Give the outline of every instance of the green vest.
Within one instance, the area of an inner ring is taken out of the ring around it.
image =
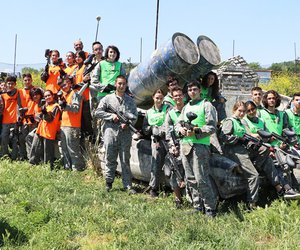
[[[167,110],[168,106],[167,105],[163,105],[161,110],[157,110],[153,107],[147,111],[147,115],[148,123],[150,126],[160,126],[164,123]]]
[[[176,104],[174,100],[172,99],[171,95],[167,94],[164,98],[164,102],[167,102],[169,105],[169,103],[174,107]]]
[[[233,125],[233,135],[238,136],[236,137],[242,138],[246,132],[244,125],[241,122],[241,121],[235,118],[227,118],[232,121]]]
[[[248,126],[251,133],[256,134],[257,134],[258,129],[259,130],[263,130],[265,126],[265,125],[262,119],[258,118],[258,123],[253,122],[246,117],[244,118],[243,118],[247,123]]]
[[[261,117],[265,123],[266,127],[267,128],[269,132],[273,132],[281,136],[282,135],[283,125],[283,117],[284,113],[283,111],[279,111],[279,117],[275,114],[270,113],[264,109],[260,111]],[[281,143],[279,140],[275,140],[270,144],[274,146],[276,145],[280,145]]]
[[[205,100],[202,100],[197,103],[198,104],[192,105],[190,105],[190,103],[187,104],[184,111],[183,118],[184,116],[184,121],[187,122],[188,120],[186,116],[187,113],[190,112],[194,112],[197,116],[198,117],[194,120],[192,122],[193,125],[198,125],[199,128],[201,128],[206,124],[205,121],[205,112],[204,108]],[[195,135],[191,136],[187,136],[183,138],[182,139],[182,143],[188,143],[199,144],[210,145],[210,136],[207,136],[203,138],[199,139],[197,139]]]
[[[291,109],[287,109],[289,110],[286,110],[286,114],[288,115],[289,123],[289,125],[293,127],[295,131],[298,136],[298,142],[300,142],[300,116],[293,113]]]
[[[201,91],[200,95],[201,99],[205,99],[211,102],[213,101],[213,99],[210,93],[209,93],[210,91],[209,90],[211,89],[201,86]]]
[[[181,112],[177,110],[175,112],[175,109],[172,109],[168,112],[169,114],[173,124],[176,124],[178,118],[181,113]]]
[[[114,63],[104,60],[100,62],[101,72],[100,77],[99,81],[100,80],[101,85],[105,85],[105,86],[109,84],[114,85],[115,83],[116,78],[121,74],[121,62],[114,62]],[[97,96],[105,96],[110,93],[102,92],[98,92]],[[113,92],[112,90],[111,94]],[[114,66],[114,70],[113,68]]]

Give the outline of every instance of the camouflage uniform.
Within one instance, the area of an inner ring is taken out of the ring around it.
[[[80,144],[81,132],[81,128],[77,127],[61,126],[61,151],[64,165],[65,169],[70,169],[80,171],[84,170],[85,166],[85,162],[81,151]],[[72,99],[72,103],[70,104],[68,103],[62,112],[68,111],[76,113],[80,112],[81,98],[76,92],[73,92]]]
[[[204,120],[204,124],[196,123],[201,130],[201,134],[198,136],[192,136],[192,140],[196,140],[195,144],[190,142],[186,143],[184,142],[185,136],[181,141],[181,154],[183,166],[184,167],[187,184],[190,188],[193,204],[195,208],[202,208],[202,201],[205,208],[206,212],[215,211],[217,206],[217,199],[216,195],[213,191],[210,175],[210,167],[209,162],[211,155],[209,143],[209,136],[214,133],[216,129],[217,117],[215,109],[210,102],[203,100],[191,100],[183,109],[174,128],[178,133],[183,126],[182,122],[186,122],[186,113],[192,110],[199,109],[197,105],[202,102],[203,116],[205,116],[200,118]],[[200,140],[208,140],[208,143],[204,143]]]
[[[224,150],[225,156],[231,159],[239,164],[242,170],[243,177],[247,180],[248,184],[247,191],[247,201],[250,203],[255,203],[258,201],[259,179],[259,175],[250,158],[247,148],[243,144],[242,140],[236,139],[232,140],[234,133],[234,128],[233,121],[230,119],[235,119],[240,125],[244,127],[239,119],[232,118],[224,120],[222,124],[220,137],[222,141],[225,145],[224,146]]]
[[[117,157],[119,156],[121,166],[122,174],[122,180],[124,188],[129,189],[132,185],[132,176],[130,166],[130,151],[132,140],[132,134],[129,128],[123,129],[120,127],[120,123],[114,123],[112,120],[113,115],[112,111],[109,111],[108,106],[109,104],[119,111],[125,115],[129,113],[133,115],[134,118],[132,120],[133,124],[136,122],[138,113],[134,100],[125,93],[123,97],[117,96],[114,92],[102,98],[95,113],[95,117],[98,118],[103,119],[104,123],[102,129],[103,127],[103,133],[105,152],[105,177],[107,183],[113,183],[115,178],[115,174],[117,167]]]

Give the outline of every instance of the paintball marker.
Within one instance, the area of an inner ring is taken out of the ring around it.
[[[183,121],[181,125],[187,129],[188,130],[189,130],[193,131],[196,126],[192,124],[192,121],[196,119],[198,117],[195,113],[191,112],[188,112],[186,115],[186,116],[188,120],[189,121],[185,122]]]
[[[45,55],[47,62],[43,72],[42,72],[40,77],[42,81],[47,82],[47,81],[49,77],[48,71],[49,69],[50,59],[51,51],[50,49],[46,49],[45,51]]]
[[[126,116],[121,112],[114,108],[112,105],[108,104],[108,109],[112,112],[117,115],[121,123],[126,124],[133,133],[138,134],[139,134],[139,131],[133,126],[132,121],[134,119],[134,115],[126,113],[128,114]]]
[[[178,180],[182,183],[184,182],[184,179],[180,172],[176,157],[171,153],[169,152],[169,148],[167,142],[165,140],[161,140],[162,143],[167,153],[167,157],[169,160],[171,164],[169,166],[172,172],[175,173],[176,176]]]

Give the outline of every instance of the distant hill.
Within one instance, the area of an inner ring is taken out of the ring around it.
[[[18,72],[22,72],[22,69],[26,67],[28,67],[33,68],[38,70],[44,67],[45,65],[45,63],[37,63],[33,64],[16,64],[16,68],[15,71]],[[13,72],[14,65],[12,64],[0,62],[0,72],[4,72],[9,73]]]

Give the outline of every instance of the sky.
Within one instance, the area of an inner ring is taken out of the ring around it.
[[[91,52],[91,44],[95,41],[97,24],[96,16],[102,16],[99,24],[98,39],[104,46],[113,45],[117,46],[121,53],[120,62],[126,62],[130,57],[132,62],[139,63],[141,55],[144,62],[154,50],[157,0],[118,0],[110,1],[96,0],[74,1],[64,0],[39,1],[29,0],[21,1],[5,0],[1,2],[0,63],[14,63],[15,34],[17,34],[16,64],[30,64],[46,62],[44,55],[45,49],[59,49],[64,60],[66,52],[73,49],[73,42],[80,38],[83,42],[85,51]],[[158,30],[158,47],[163,46],[177,31],[186,35],[196,43],[198,36],[203,35],[207,36],[218,46],[223,61],[235,55],[241,55],[248,62],[258,62],[262,65],[269,65],[275,62],[291,61],[295,59],[295,47],[297,57],[300,56],[300,0],[253,0],[249,1],[241,0],[214,1],[194,0],[160,0]]]

